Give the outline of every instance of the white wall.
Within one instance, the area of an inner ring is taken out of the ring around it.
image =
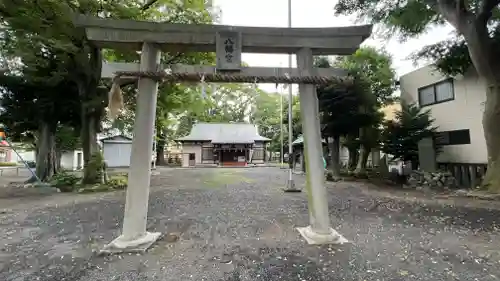
[[[75,151],[70,151],[64,152],[61,156],[61,168],[69,170],[74,170],[81,169],[83,165],[83,151],[81,150],[73,150]],[[78,158],[80,158],[80,163],[78,159]]]
[[[487,154],[482,123],[482,115],[484,107],[483,103],[485,100],[485,86],[474,71],[471,71],[463,77],[457,77],[454,81],[454,92],[455,96],[454,100],[423,107],[425,109],[430,109],[436,125],[439,127],[438,131],[446,131],[464,129],[470,129],[470,134],[471,144],[459,145],[448,145],[443,147],[443,151],[438,157],[438,162],[466,163],[487,163]],[[400,78],[401,88],[401,98],[408,102],[418,102],[418,88],[439,82],[447,78],[447,77],[434,70],[432,66],[428,66],[405,75]]]
[[[130,159],[132,147],[132,143],[119,142],[115,143],[109,142],[111,143],[105,142],[103,145],[103,153],[104,159],[109,167],[130,167]]]
[[[349,157],[349,153],[347,148],[341,145],[339,153],[340,162],[341,166],[346,166],[348,165]],[[328,159],[327,161],[329,161]]]
[[[83,164],[83,152],[80,150],[73,151],[65,152],[61,155],[61,168],[70,170],[74,170],[78,169],[79,163],[81,167]],[[28,151],[18,150],[18,152],[24,161],[36,161],[35,151]],[[21,158],[12,150],[12,155],[11,162],[18,163],[22,163]],[[78,157],[81,157],[80,162],[78,162]]]
[[[36,161],[36,158],[35,151],[31,151],[17,150],[18,154],[19,153],[23,160],[28,162],[31,161]],[[13,151],[12,152],[11,157],[11,161],[9,162],[17,163],[22,162],[21,158]]]
[[[194,153],[195,155],[195,164],[201,164],[202,158],[202,145],[200,144],[183,144],[182,148],[183,158],[182,156],[183,162],[183,166],[185,166],[184,162],[187,160],[189,160],[189,154]]]
[[[348,147],[342,146],[340,148],[339,155],[340,153],[339,157],[340,161],[338,162],[340,163],[342,167],[347,166],[349,162],[349,152],[347,148]],[[369,168],[372,164],[372,153],[370,153],[367,159],[367,166],[369,166]],[[328,159],[327,161],[329,161]]]

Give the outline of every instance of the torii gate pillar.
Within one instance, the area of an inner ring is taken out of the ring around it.
[[[142,252],[146,250],[160,237],[161,233],[157,232],[152,233],[146,231],[147,216],[148,208],[151,166],[153,143],[150,136],[153,136],[154,132],[158,87],[158,82],[149,78],[140,78],[138,84],[138,91],[135,124],[134,122],[132,147],[124,216],[122,234],[103,249],[102,252]],[[160,63],[160,49],[154,44],[145,42],[142,47],[140,67],[140,71],[156,71]]]
[[[330,227],[330,222],[328,210],[328,198],[324,183],[325,179],[324,175],[323,158],[319,116],[318,99],[316,91],[316,86],[311,84],[299,84],[299,93],[304,147],[307,169],[306,175],[307,179],[306,183],[310,221],[310,225],[306,227],[299,227],[297,229],[309,244],[341,244],[347,242],[346,239]],[[313,56],[310,48],[301,48],[297,54],[297,64],[298,68],[302,74],[306,75],[312,71],[313,67]]]

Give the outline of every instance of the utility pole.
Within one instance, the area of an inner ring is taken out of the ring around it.
[[[287,192],[300,192],[301,190],[295,188],[295,185],[293,177],[293,161],[294,163],[293,154],[293,146],[292,148],[293,138],[292,105],[293,99],[292,84],[288,84],[288,129],[289,133],[288,142],[289,150],[288,148],[289,176],[286,187],[284,191]],[[292,0],[288,0],[288,28],[292,28]],[[292,69],[292,54],[289,54],[288,59],[289,69],[290,73]]]
[[[277,89],[280,96],[280,168],[284,168],[284,162],[283,164],[284,156],[284,152],[283,145],[284,147],[283,128],[283,95],[277,84]]]
[[[283,96],[280,89],[279,91],[280,99],[280,167],[283,168],[284,166],[284,151],[283,147],[284,143],[283,128]]]

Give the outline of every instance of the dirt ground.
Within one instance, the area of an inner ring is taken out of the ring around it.
[[[100,257],[94,254],[95,250],[119,235],[124,205],[124,192],[83,195],[54,193],[50,191],[30,196],[20,195],[14,199],[0,195],[0,280],[64,280],[68,281],[129,280],[355,280],[500,280],[500,207],[498,203],[464,199],[437,199],[414,192],[375,188],[364,183],[342,182],[328,185],[330,216],[332,227],[345,236],[350,242],[342,246],[307,246],[294,227],[308,225],[306,193],[283,193],[281,189],[286,183],[287,171],[277,168],[251,168],[246,169],[159,169],[159,175],[153,175],[149,209],[148,229],[165,233],[180,233],[180,239],[163,239],[142,255],[119,255]],[[297,186],[304,187],[304,176],[296,175]]]

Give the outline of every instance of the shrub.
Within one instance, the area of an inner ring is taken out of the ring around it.
[[[127,177],[123,176],[116,176],[112,177],[108,180],[107,185],[111,188],[117,190],[125,189],[126,188],[128,184],[128,180]]]
[[[175,164],[180,165],[181,165],[181,158],[178,156],[176,156],[175,160]]]
[[[8,167],[17,166],[17,163],[9,162],[0,162],[0,167]]]
[[[325,172],[325,179],[328,181],[333,181],[333,173],[331,171],[327,170]]]
[[[75,190],[78,182],[81,180],[79,177],[70,173],[64,172],[59,172],[52,177],[50,181],[51,185],[52,185],[57,188],[62,192],[71,192]]]
[[[100,183],[103,178],[103,171],[105,167],[104,159],[102,153],[100,152],[96,152],[92,154],[90,159],[86,167],[85,166],[86,172],[86,177],[84,180],[85,183]]]

